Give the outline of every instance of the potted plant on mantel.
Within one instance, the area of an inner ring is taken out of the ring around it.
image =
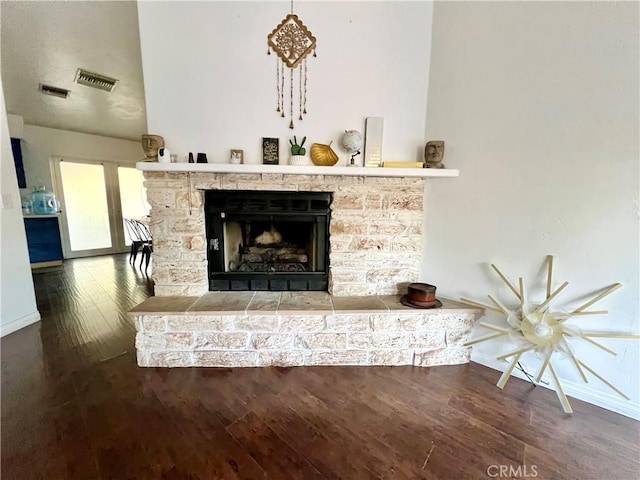
[[[311,165],[312,163],[306,157],[306,150],[304,146],[306,139],[306,135],[298,145],[296,136],[294,136],[293,141],[289,139],[291,155],[291,165],[300,165],[298,166]]]

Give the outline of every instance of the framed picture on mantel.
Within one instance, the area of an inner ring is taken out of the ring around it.
[[[235,164],[241,164],[243,163],[244,151],[241,149],[231,149],[230,154],[230,163]]]
[[[263,164],[275,165],[279,164],[279,138],[272,138],[262,137],[262,156]]]

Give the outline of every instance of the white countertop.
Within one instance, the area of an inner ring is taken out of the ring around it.
[[[141,171],[192,172],[251,174],[322,175],[346,176],[383,177],[424,177],[443,178],[459,176],[459,170],[455,169],[400,168],[381,167],[377,168],[373,167],[307,166],[282,165],[243,164],[195,163],[170,163],[148,162],[139,162],[135,165]]]

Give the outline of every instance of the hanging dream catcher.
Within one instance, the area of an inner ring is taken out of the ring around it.
[[[316,39],[298,17],[293,12],[293,0],[291,6],[291,12],[268,36],[269,56],[274,51],[278,57],[276,73],[277,97],[277,110],[284,118],[286,109],[284,100],[285,82],[287,80],[289,92],[288,103],[290,119],[289,128],[294,129],[294,101],[296,86],[298,91],[298,120],[302,120],[306,113],[307,87],[307,57],[313,50],[313,56],[316,57]],[[285,65],[288,69],[288,79],[285,79]],[[297,71],[297,82],[293,71]]]

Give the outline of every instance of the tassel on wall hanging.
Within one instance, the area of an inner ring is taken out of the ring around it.
[[[277,111],[282,117],[286,117],[285,97],[284,93],[287,88],[289,92],[288,101],[290,120],[289,128],[294,130],[294,101],[296,86],[298,93],[298,120],[302,120],[304,115],[307,114],[306,106],[307,96],[307,57],[312,51],[315,58],[316,54],[316,39],[298,17],[293,12],[293,0],[291,0],[291,11],[268,36],[269,56],[272,49],[277,55],[276,81],[277,91]],[[285,78],[285,65],[288,69],[288,79]],[[294,73],[298,74],[297,83]]]

